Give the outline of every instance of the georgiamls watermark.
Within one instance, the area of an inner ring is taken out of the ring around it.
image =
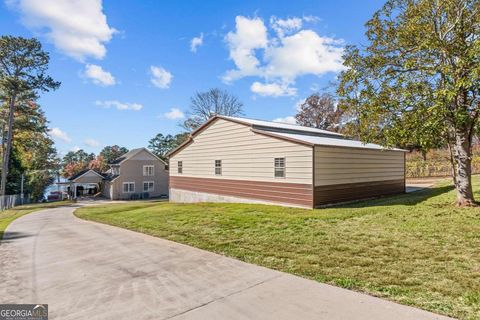
[[[0,320],[48,320],[48,304],[0,304]]]

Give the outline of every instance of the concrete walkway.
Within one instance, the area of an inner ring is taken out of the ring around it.
[[[441,316],[376,298],[252,265],[187,246],[115,227],[84,221],[73,216],[74,207],[64,207],[36,212],[19,218],[9,226],[4,240],[0,246],[0,303],[49,303],[50,319],[276,319],[314,319],[319,320],[374,319],[448,319]]]

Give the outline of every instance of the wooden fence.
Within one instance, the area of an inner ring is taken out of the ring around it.
[[[437,177],[442,177],[451,176],[452,170],[451,163],[448,161],[409,161],[407,159],[406,166],[406,178],[414,178]],[[472,162],[472,174],[480,174],[480,158],[475,157]]]
[[[24,196],[23,201],[21,195],[17,194],[19,195],[10,195],[0,196],[0,211],[6,210],[22,204],[28,203],[28,197]]]

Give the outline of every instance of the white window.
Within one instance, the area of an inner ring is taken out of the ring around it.
[[[184,173],[183,172],[183,161],[178,161],[177,167],[179,175],[180,174]]]
[[[144,165],[143,168],[143,176],[154,176],[154,166],[152,165]]]
[[[135,192],[135,183],[133,182],[124,182],[123,185],[123,193],[131,193]]]
[[[154,190],[154,182],[152,181],[144,181],[143,184],[143,191],[146,192],[153,192]]]
[[[285,178],[285,158],[275,158],[274,161],[274,177],[277,178]]]
[[[222,175],[222,160],[215,160],[215,175]]]

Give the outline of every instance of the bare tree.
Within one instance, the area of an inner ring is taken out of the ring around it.
[[[235,96],[224,90],[214,88],[204,92],[197,92],[191,99],[190,109],[187,113],[187,119],[183,122],[182,127],[189,131],[195,130],[197,128],[203,123],[215,115],[238,116],[243,114],[243,103]]]
[[[315,93],[310,96],[302,103],[298,112],[295,116],[297,123],[303,126],[312,127],[337,132],[341,130],[343,111],[337,107],[335,98],[330,93]]]

